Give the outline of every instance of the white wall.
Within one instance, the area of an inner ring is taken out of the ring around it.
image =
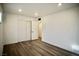
[[[23,21],[33,21],[31,22],[35,21],[35,18],[23,16],[22,15],[18,15],[7,13],[5,13],[4,26],[4,44],[8,44],[15,43],[18,41],[18,21],[22,20]],[[33,35],[33,39],[37,39],[37,35],[38,31],[36,34],[31,34]],[[34,33],[36,30],[38,29],[34,29]],[[36,26],[35,24],[34,26]],[[32,27],[33,27],[33,26],[32,25]]]
[[[77,28],[77,21],[79,20],[78,16],[79,18],[78,14],[79,10],[78,7],[72,7],[74,8],[67,9],[53,14],[46,16],[42,18],[43,26],[43,41],[44,41],[51,44],[62,48],[76,53],[79,53],[79,45],[77,44],[77,40],[78,42],[79,44],[79,42],[78,39],[79,40],[77,36],[78,34],[77,35],[78,31],[77,30],[79,26],[79,24]]]

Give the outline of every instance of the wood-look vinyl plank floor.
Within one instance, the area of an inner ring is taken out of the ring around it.
[[[79,55],[66,50],[60,48],[49,44],[45,42],[38,40],[34,40],[32,41],[26,41],[12,44],[5,45],[3,51],[3,56],[5,53],[5,56],[75,56]]]

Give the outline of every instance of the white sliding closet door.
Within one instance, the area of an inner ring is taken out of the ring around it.
[[[18,40],[17,41],[19,42],[24,41],[31,40],[31,21],[20,21],[22,20],[18,21]]]

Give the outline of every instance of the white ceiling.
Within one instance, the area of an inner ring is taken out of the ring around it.
[[[67,3],[63,3],[62,6],[58,7],[58,5],[57,7],[58,3],[5,3],[3,4],[4,12],[11,13],[24,15],[29,16],[35,17],[34,14],[36,11],[38,13],[39,17],[48,15],[55,12],[65,9],[66,9],[77,5],[75,4]],[[18,12],[18,9],[22,9],[22,12]]]

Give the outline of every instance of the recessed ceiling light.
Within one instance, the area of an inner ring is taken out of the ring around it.
[[[18,9],[19,12],[22,12],[22,9]]]
[[[62,4],[63,3],[58,3],[58,6],[61,6]]]
[[[34,15],[35,15],[36,18],[38,15],[37,11]]]

